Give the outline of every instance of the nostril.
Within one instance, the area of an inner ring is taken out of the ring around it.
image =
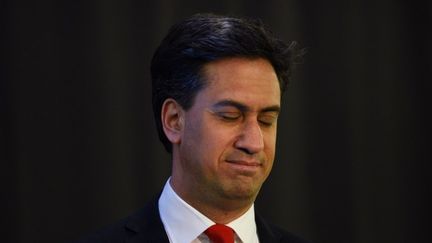
[[[252,123],[256,121],[255,120],[252,122],[246,123],[240,135],[236,139],[235,143],[235,147],[246,154],[251,155],[258,153],[263,149],[264,145],[263,137],[261,129],[258,124]]]
[[[244,147],[238,149],[245,153],[249,155],[255,154],[253,152],[246,148],[242,148]]]

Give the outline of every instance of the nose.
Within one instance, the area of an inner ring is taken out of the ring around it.
[[[264,144],[262,131],[260,126],[257,120],[253,120],[255,121],[248,121],[242,126],[240,135],[236,141],[235,143],[235,147],[249,154],[254,154],[259,152],[263,150],[264,148]]]

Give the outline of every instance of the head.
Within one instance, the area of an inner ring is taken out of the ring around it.
[[[151,65],[153,110],[159,138],[167,151],[172,153],[172,145],[163,131],[161,123],[161,108],[164,101],[168,98],[174,98],[184,109],[188,109],[192,106],[196,94],[205,87],[206,81],[203,77],[202,72],[204,65],[210,62],[228,57],[263,58],[269,61],[273,67],[278,78],[282,95],[285,90],[289,81],[292,68],[292,61],[296,54],[294,41],[289,45],[272,35],[259,20],[239,18],[209,14],[196,14],[173,26],[154,54]]]
[[[281,96],[287,85],[291,69],[291,60],[293,56],[293,45],[288,45],[276,38],[258,21],[222,16],[199,14],[187,19],[172,27],[170,31],[157,50],[152,60],[153,106],[160,139],[173,157],[172,183],[175,190],[188,202],[197,207],[232,207],[238,207],[238,201],[250,206],[255,198],[262,184],[270,172],[274,159],[276,138],[277,118],[279,113]]]

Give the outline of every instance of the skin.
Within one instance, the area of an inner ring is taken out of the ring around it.
[[[274,161],[277,126],[277,119],[280,108],[280,89],[277,77],[271,64],[265,59],[228,58],[212,62],[204,66],[204,76],[207,81],[206,87],[197,93],[193,106],[185,111],[175,100],[167,99],[162,108],[162,120],[165,132],[168,138],[173,144],[173,167],[171,181],[171,185],[178,195],[192,206],[217,223],[226,224],[245,213],[252,205],[263,183],[270,173]]]

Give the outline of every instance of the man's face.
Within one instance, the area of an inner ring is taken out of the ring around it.
[[[276,138],[277,119],[280,107],[280,89],[277,77],[271,64],[265,59],[230,58],[209,63],[204,68],[204,75],[208,85],[196,95],[193,107],[183,113],[183,120],[184,124],[178,148],[178,164],[174,164],[172,182],[174,187],[186,201],[192,203],[219,202],[245,200],[249,202],[253,202],[262,184],[270,173],[274,159]]]

